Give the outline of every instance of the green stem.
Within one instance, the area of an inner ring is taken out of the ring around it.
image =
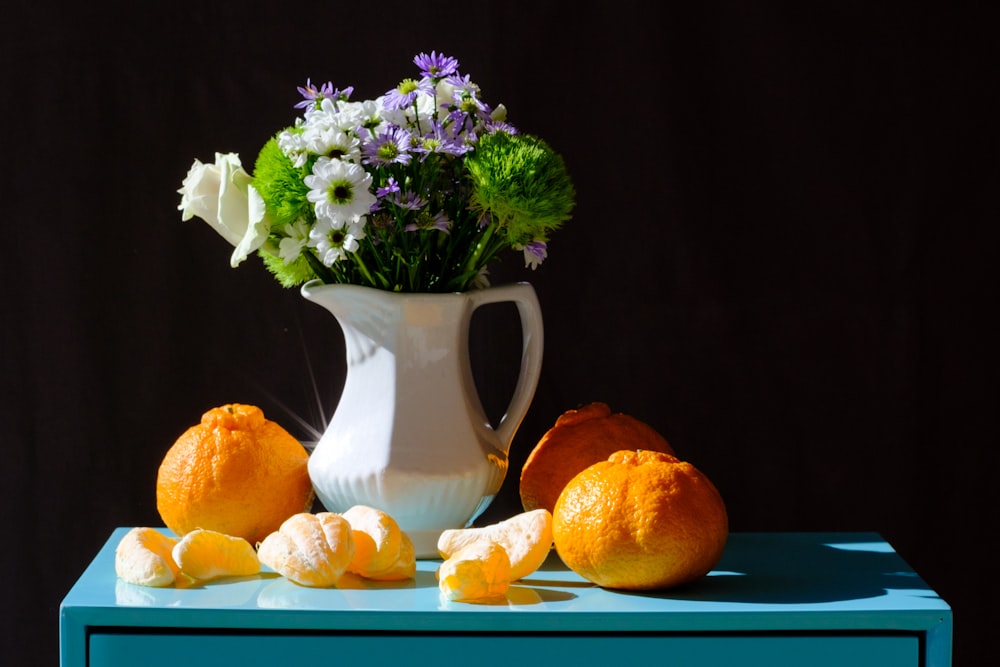
[[[496,230],[496,226],[491,223],[486,229],[481,239],[477,242],[475,250],[470,256],[464,267],[465,271],[472,271],[478,267],[480,259],[494,234]]]
[[[379,287],[379,285],[374,278],[365,263],[360,253],[351,253],[351,257],[355,265],[371,286],[375,287]],[[383,288],[389,287],[383,282],[380,286]]]
[[[330,268],[325,266],[312,252],[307,251],[303,253],[314,274],[324,282],[328,284],[338,282],[340,282],[335,274]]]

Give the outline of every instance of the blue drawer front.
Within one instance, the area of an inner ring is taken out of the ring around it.
[[[619,665],[624,660],[676,667],[752,666],[771,667],[917,667],[920,663],[920,641],[916,635],[664,635],[642,634],[380,634],[341,635],[333,634],[249,634],[239,633],[153,634],[127,633],[92,633],[89,644],[89,667],[226,667],[274,667],[309,660],[319,664],[349,664],[364,665],[403,664],[410,667],[474,664],[478,667],[520,667],[566,665],[577,667]]]

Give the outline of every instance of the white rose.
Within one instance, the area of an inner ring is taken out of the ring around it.
[[[183,196],[178,209],[182,211],[182,220],[188,220],[195,216],[202,218],[228,242],[236,248],[231,259],[231,266],[235,267],[261,246],[267,238],[269,226],[262,197],[251,184],[252,178],[242,167],[239,156],[234,153],[224,154],[216,153],[214,165],[205,164],[196,159],[178,191]]]
[[[438,115],[440,121],[448,115],[448,107],[455,103],[454,96],[456,87],[450,83],[446,79],[442,79],[436,85],[435,90],[439,106]]]

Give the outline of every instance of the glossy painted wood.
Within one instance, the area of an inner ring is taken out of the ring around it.
[[[875,533],[733,533],[721,563],[708,576],[688,587],[660,592],[628,593],[603,590],[567,570],[553,553],[543,568],[511,588],[506,600],[494,605],[440,601],[434,571],[440,561],[421,560],[414,580],[390,584],[348,578],[337,589],[307,589],[271,573],[180,588],[142,588],[116,580],[113,549],[127,528],[116,530],[64,600],[61,609],[61,657],[63,667],[130,665],[274,665],[274,656],[296,655],[304,659],[359,658],[390,650],[404,652],[410,665],[472,660],[481,665],[607,664],[611,656],[655,655],[677,665],[901,665],[945,667],[950,664],[952,629],[951,608]]]

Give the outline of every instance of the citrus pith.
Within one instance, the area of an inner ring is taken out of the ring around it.
[[[141,586],[162,587],[172,585],[181,570],[172,557],[172,550],[177,540],[149,527],[134,527],[125,534],[116,547],[115,558],[116,575],[123,581]]]
[[[486,541],[469,544],[455,552],[440,565],[436,571],[441,597],[447,600],[469,602],[486,601],[502,597],[506,594],[510,586],[510,560],[505,550],[498,544]]]
[[[257,551],[260,562],[295,583],[307,587],[334,587],[346,571],[353,558],[355,549],[352,529],[348,521],[338,514],[327,512],[295,514],[284,521],[278,529],[267,536],[260,544]]]
[[[445,530],[439,537],[437,546],[440,555],[444,560],[470,544],[494,542],[502,546],[509,557],[511,567],[510,580],[518,580],[531,574],[539,568],[549,554],[552,546],[552,516],[549,511],[542,508],[518,514],[489,526]]]

